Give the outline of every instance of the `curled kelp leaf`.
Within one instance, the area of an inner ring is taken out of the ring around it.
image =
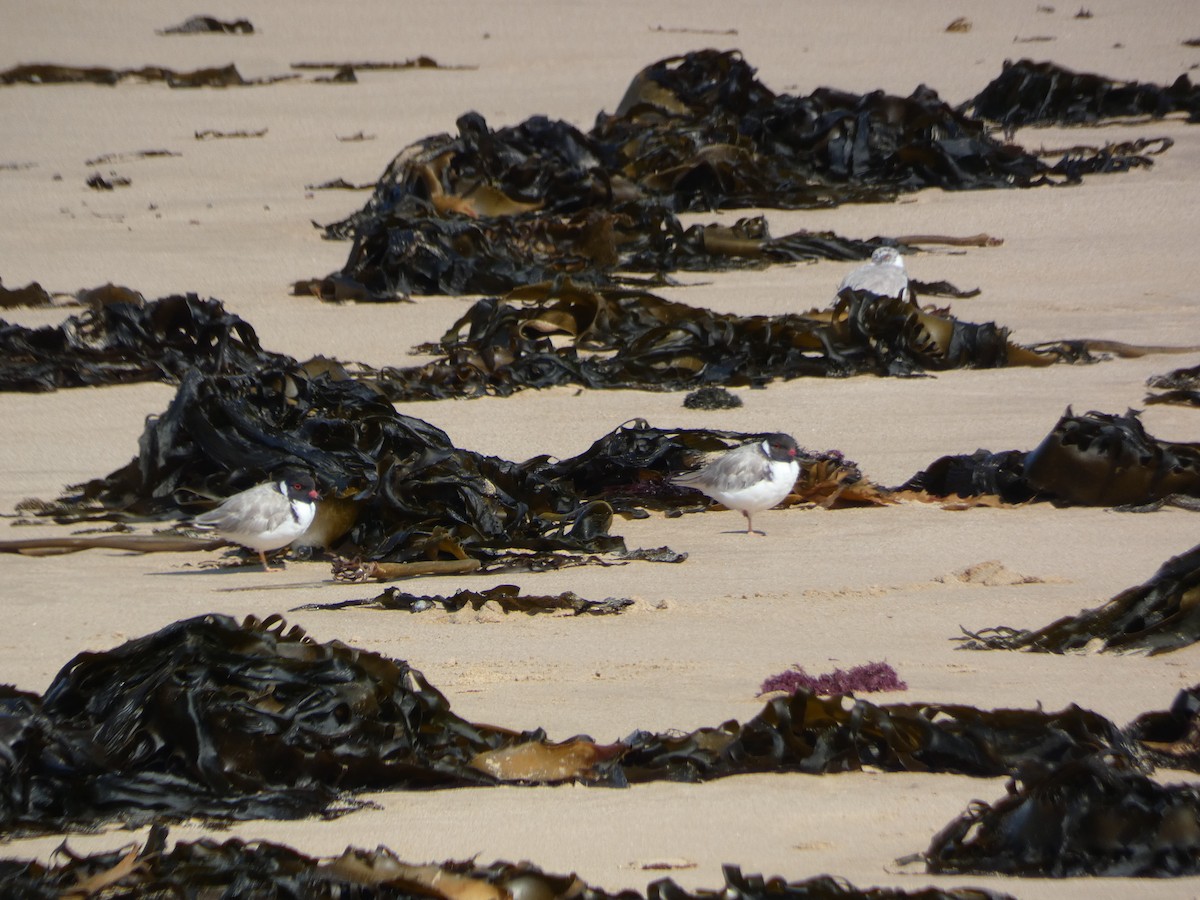
[[[866,258],[876,243],[802,232],[772,241],[761,220],[684,228],[676,213],[739,208],[816,208],[847,202],[888,201],[901,193],[934,186],[953,189],[1026,187],[1081,179],[1085,174],[1149,164],[1149,154],[1139,149],[1071,152],[1052,166],[1035,155],[992,138],[984,124],[955,112],[925,85],[908,97],[820,89],[805,98],[774,93],[755,78],[753,69],[737,51],[703,50],[658,61],[637,74],[613,114],[600,113],[590,132],[539,115],[514,126],[492,130],[477,112],[459,117],[456,134],[433,135],[400,151],[379,180],[374,194],[361,211],[326,228],[326,237],[354,240],[346,265],[335,276],[296,283],[297,292],[335,299],[340,281],[353,287],[340,292],[371,300],[430,293],[495,293],[565,275],[600,286],[616,283],[618,273],[721,269],[808,258]]]
[[[1146,432],[1137,412],[1130,410],[1123,415],[1090,412],[1084,416],[1075,416],[1069,408],[1043,442],[1026,456],[1024,474],[1029,484],[1062,502],[1086,505],[1144,504],[1174,494],[1200,495],[1200,444],[1166,442],[1154,438]]]
[[[509,395],[523,388],[573,384],[594,388],[636,388],[656,390],[690,390],[704,385],[761,386],[775,379],[866,374],[904,376],[963,367],[1044,366],[1076,357],[1059,346],[1024,348],[1007,341],[1008,330],[993,323],[973,324],[923,309],[912,301],[845,289],[829,308],[774,316],[748,316],[714,312],[630,288],[594,288],[564,279],[517,288],[504,297],[479,300],[434,344],[417,348],[438,355],[433,362],[407,368],[359,369],[359,374],[395,402],[459,396]]]
[[[528,862],[497,861],[486,865],[475,860],[414,864],[403,861],[393,850],[382,845],[371,851],[348,847],[338,856],[322,858],[310,857],[286,845],[265,841],[224,840],[176,841],[168,851],[166,827],[155,825],[144,845],[134,844],[111,851],[79,856],[64,845],[49,864],[36,860],[0,859],[0,877],[14,896],[33,898],[69,898],[90,896],[117,884],[123,896],[189,896],[199,884],[222,896],[303,897],[312,900],[335,900],[367,894],[378,900],[410,900],[416,896],[446,900],[500,900],[535,897],[550,900],[718,900],[1012,900],[986,889],[929,887],[913,892],[892,888],[858,888],[826,874],[798,882],[743,873],[734,865],[723,866],[724,887],[689,891],[667,878],[649,884],[644,893],[628,889],[615,893],[586,884],[577,875],[548,873]]]
[[[152,381],[176,381],[189,371],[214,373],[249,372],[280,363],[287,358],[262,350],[254,329],[240,317],[226,311],[218,300],[203,300],[194,294],[169,296],[147,304],[137,292],[113,284],[78,293],[79,302],[90,306],[82,315],[70,317],[61,325],[30,329],[0,320],[0,390],[47,391],[59,388]]]
[[[1132,769],[1120,756],[1102,754],[1068,762],[1051,771],[1019,776],[1009,786],[1007,795],[993,804],[977,803],[937,834],[923,855],[928,872],[943,874],[999,874],[1032,877],[1110,876],[1115,877],[1174,877],[1200,874],[1200,789],[1190,785],[1162,785]]]
[[[608,597],[602,600],[589,600],[569,591],[554,595],[523,594],[517,585],[498,585],[492,588],[480,590],[461,590],[448,597],[410,594],[391,586],[375,597],[329,603],[306,604],[295,609],[336,610],[351,608],[421,612],[437,606],[448,612],[457,612],[469,606],[476,612],[488,605],[493,605],[505,613],[520,612],[528,615],[569,612],[575,615],[605,615],[618,614],[634,604],[634,600],[627,598]]]
[[[1076,72],[1051,62],[1035,63],[1027,58],[1017,62],[1005,61],[1001,74],[974,97],[961,106],[958,111],[1000,124],[1007,129],[1028,125],[1055,124],[1071,125],[1090,124],[1118,117],[1143,117],[1160,118],[1173,112],[1186,112],[1191,122],[1200,119],[1200,91],[1184,73],[1168,87],[1134,81],[1119,82],[1101,75]]]
[[[941,457],[895,490],[899,493],[931,497],[972,497],[993,495],[1010,504],[1034,500],[1051,501],[1059,505],[1142,506],[1178,496],[1184,498],[1200,496],[1200,444],[1161,441],[1147,433],[1137,411],[1130,410],[1121,415],[1093,411],[1077,416],[1069,407],[1044,440],[1030,452],[1013,450],[994,453],[981,449],[972,454]]]
[[[1200,773],[1200,684],[1180,691],[1174,699],[1168,711],[1147,712],[1137,717],[1126,729],[1126,733],[1141,748],[1149,762],[1160,767],[1187,770]]]
[[[1200,406],[1200,365],[1176,369],[1166,374],[1153,376],[1147,380],[1147,385],[1156,393],[1151,393],[1146,396],[1144,402],[1148,404],[1175,404],[1189,406]]]
[[[1200,641],[1200,545],[1165,562],[1148,582],[1124,590],[1102,605],[1035,630],[1021,630],[1003,626],[968,632],[961,640],[963,649],[1000,649],[1058,653],[1095,647],[1102,651],[1139,651],[1151,655],[1177,650]]]

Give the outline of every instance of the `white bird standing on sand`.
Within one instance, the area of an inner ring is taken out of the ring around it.
[[[194,518],[193,523],[200,528],[215,530],[222,538],[258,552],[265,572],[277,571],[268,565],[266,553],[287,546],[306,531],[315,517],[318,494],[314,479],[307,473],[291,473],[274,482],[265,482],[227,498],[217,507]]]
[[[884,297],[898,297],[902,299],[907,296],[909,281],[902,256],[895,247],[886,246],[875,249],[869,262],[857,267],[845,276],[839,287],[839,293],[848,288],[859,291],[865,291]]]
[[[673,476],[672,482],[699,490],[728,508],[739,510],[747,520],[747,533],[766,533],[752,529],[752,514],[775,506],[791,492],[801,469],[797,460],[798,447],[793,438],[777,432],[760,441],[747,443],[728,451],[699,470]]]

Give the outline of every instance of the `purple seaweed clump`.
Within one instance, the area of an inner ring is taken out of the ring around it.
[[[759,695],[775,691],[793,693],[802,688],[816,695],[829,695],[862,692],[900,691],[907,690],[907,684],[899,678],[897,672],[886,662],[870,662],[847,670],[836,668],[831,672],[814,677],[807,674],[803,667],[795,664],[788,670],[768,677],[762,684]]]

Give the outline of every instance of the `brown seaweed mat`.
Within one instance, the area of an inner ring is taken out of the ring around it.
[[[327,237],[354,240],[345,266],[327,278],[297,282],[296,292],[325,298],[386,300],[413,294],[495,293],[564,275],[595,284],[612,284],[618,273],[721,269],[803,258],[864,258],[880,243],[802,232],[771,242],[766,235],[759,246],[730,251],[723,229],[681,226],[678,212],[742,208],[816,208],[847,202],[882,202],[921,188],[969,189],[1025,187],[1078,181],[1090,173],[1120,171],[1145,164],[1171,144],[1166,139],[1066,153],[1053,164],[990,135],[986,124],[955,111],[923,84],[907,98],[876,91],[863,95],[823,88],[803,97],[774,93],[754,77],[754,70],[737,51],[704,50],[655,62],[637,74],[612,115],[601,112],[589,132],[538,115],[510,128],[492,129],[477,112],[458,118],[456,135],[433,135],[404,148],[388,166],[363,210],[326,228]]]
[[[503,298],[486,298],[475,303],[436,343],[417,348],[438,358],[422,366],[375,369],[359,364],[327,364],[340,375],[368,381],[394,401],[511,394],[523,389],[573,383],[594,388],[689,390],[708,385],[757,385],[804,376],[907,375],[958,368],[985,368],[1090,361],[1114,354],[1125,356],[1196,351],[1196,347],[1149,347],[1077,338],[1021,347],[1007,340],[1008,330],[993,323],[971,324],[942,311],[922,308],[913,301],[846,290],[827,309],[775,316],[744,316],[715,313],[634,289],[596,289],[562,279],[516,289]],[[289,357],[263,350],[252,326],[215,300],[179,294],[148,302],[131,289],[110,285],[78,294],[90,308],[58,325],[32,329],[0,320],[0,390],[43,391],[66,387],[155,380],[176,383],[193,367],[209,373],[248,373],[292,362]],[[45,293],[35,282],[17,296]]]
[[[1172,113],[1185,112],[1191,122],[1200,121],[1200,91],[1184,73],[1169,87],[1137,82],[1117,82],[1104,76],[1088,73],[1078,73],[1050,62],[1037,63],[1024,59],[1014,63],[1006,60],[1001,74],[973,98],[958,108],[958,112],[999,123],[1006,128],[1044,124],[1091,124],[1116,117],[1144,117],[1159,118]]]
[[[724,885],[716,889],[686,890],[670,879],[651,881],[643,894],[629,889],[614,894],[587,884],[574,875],[550,874],[529,863],[459,861],[416,865],[404,862],[385,846],[370,852],[348,847],[338,858],[311,858],[285,845],[262,841],[216,840],[179,841],[168,851],[166,827],[153,827],[144,846],[133,845],[104,853],[80,857],[64,847],[50,866],[34,861],[0,860],[0,881],[21,900],[49,900],[96,895],[117,888],[122,898],[192,896],[200,883],[214,896],[294,897],[309,900],[344,900],[355,896],[380,900],[603,900],[959,900],[1011,900],[1007,895],[971,887],[906,890],[890,888],[857,888],[841,879],[823,875],[796,882],[745,874],[736,866],[723,866]]]
[[[1200,545],[1165,562],[1150,580],[1143,584],[1124,590],[1102,605],[1035,630],[1022,630],[1001,626],[971,632],[964,630],[962,649],[982,650],[999,649],[1057,653],[1095,648],[1101,651],[1135,651],[1153,655],[1183,648],[1200,641]]]
[[[3,833],[61,831],[112,820],[131,823],[196,816],[224,819],[279,818],[340,814],[363,805],[345,792],[468,785],[582,783],[617,786],[659,780],[699,781],[751,772],[835,773],[870,767],[887,771],[931,771],[995,777],[1035,766],[1046,769],[1102,751],[1134,756],[1138,747],[1106,718],[1074,706],[1052,713],[1036,710],[982,710],[966,706],[912,703],[881,706],[847,695],[820,697],[803,690],[770,700],[751,721],[701,728],[689,734],[635,732],[623,740],[602,745],[583,735],[552,743],[540,729],[526,732],[467,722],[452,712],[448,700],[410,665],[333,641],[320,645],[276,615],[263,621],[212,614],[181,621],[107,651],[79,654],[60,671],[42,697],[7,686],[0,701],[0,829]]]
[[[987,873],[1036,877],[1065,877],[1091,875],[1122,877],[1168,877],[1200,874],[1200,789],[1194,785],[1162,785],[1131,769],[1124,760],[1102,754],[1068,762],[1051,772],[1013,779],[1007,795],[993,804],[977,803],[937,834],[922,857],[930,873],[980,874]]]
[[[910,479],[897,490],[941,497],[994,495],[1004,502],[1019,503],[1045,499],[1061,505],[1152,507],[1167,500],[1191,508],[1191,500],[1200,496],[1200,443],[1164,442],[1147,433],[1136,410],[1120,415],[1093,411],[1077,416],[1069,407],[1044,440],[1033,450],[992,452],[981,449],[972,454],[942,457]]]

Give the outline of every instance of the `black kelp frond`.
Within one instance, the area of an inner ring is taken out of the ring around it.
[[[1072,125],[1092,124],[1117,117],[1144,117],[1159,118],[1177,112],[1187,113],[1190,121],[1200,120],[1200,88],[1192,84],[1186,73],[1168,87],[1149,83],[1121,82],[1097,74],[1076,72],[1051,62],[1036,63],[1027,58],[1017,62],[1005,61],[1000,75],[973,98],[960,107],[960,112],[999,124],[1008,129],[1022,126],[1051,124]]]
[[[943,874],[992,874],[1062,878],[1094,875],[1120,877],[1176,877],[1200,874],[1200,789],[1190,785],[1161,785],[1131,767],[1117,755],[1102,754],[1068,762],[1051,771],[1018,776],[1010,785],[1007,795],[992,804],[977,803],[937,834],[923,855],[929,872]]]

